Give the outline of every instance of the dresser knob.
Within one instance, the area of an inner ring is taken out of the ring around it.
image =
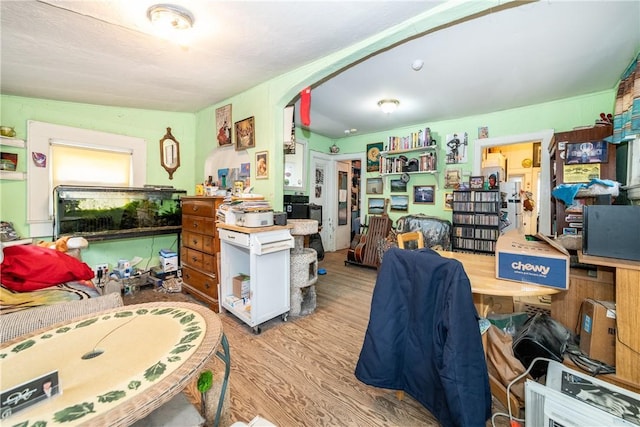
[[[192,262],[194,262],[194,264],[197,260],[197,259],[194,255],[192,258]]]
[[[206,288],[209,289],[210,289],[210,284],[207,282],[204,283]]]
[[[198,228],[198,223],[196,222],[194,222],[193,225],[194,228]]]

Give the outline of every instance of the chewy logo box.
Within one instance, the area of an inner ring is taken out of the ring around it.
[[[556,242],[540,234],[535,237],[541,240],[532,241],[526,240],[525,236],[516,230],[512,230],[499,237],[496,246],[496,277],[502,279],[529,283],[564,290],[568,289],[570,265],[568,251]]]

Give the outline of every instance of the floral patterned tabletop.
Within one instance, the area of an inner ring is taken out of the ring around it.
[[[0,390],[4,391],[57,370],[60,389],[60,393],[47,398],[43,394],[40,400],[24,409],[11,411],[11,402],[2,402],[2,425],[27,427],[88,424],[95,425],[128,425],[143,417],[182,390],[189,380],[198,375],[206,361],[213,356],[222,336],[222,327],[219,317],[207,308],[198,304],[169,302],[131,305],[87,316],[9,341],[0,348]],[[38,397],[38,391],[31,391]]]

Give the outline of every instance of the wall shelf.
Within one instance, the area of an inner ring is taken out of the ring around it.
[[[380,155],[384,157],[389,156],[402,155],[400,154],[419,152],[424,152],[435,151],[438,147],[434,144],[435,145],[423,146],[410,149],[400,150],[380,151]]]
[[[15,138],[11,138],[2,136],[0,136],[0,145],[5,146],[7,146],[19,148],[25,148],[26,145],[24,140]]]
[[[5,171],[0,171],[0,179],[3,180],[24,180],[26,176],[26,172]]]

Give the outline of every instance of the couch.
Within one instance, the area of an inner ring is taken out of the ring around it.
[[[451,250],[452,246],[451,243],[452,225],[450,221],[441,218],[428,216],[421,214],[414,214],[401,217],[397,220],[395,229],[396,233],[401,233],[419,230],[423,233],[425,247],[429,248],[445,250]]]
[[[123,302],[122,298],[119,293],[112,293],[103,296],[87,299],[65,302],[57,304],[41,306],[6,314],[0,316],[0,322],[2,326],[0,329],[0,344],[12,339],[49,326],[81,316],[122,306]]]

